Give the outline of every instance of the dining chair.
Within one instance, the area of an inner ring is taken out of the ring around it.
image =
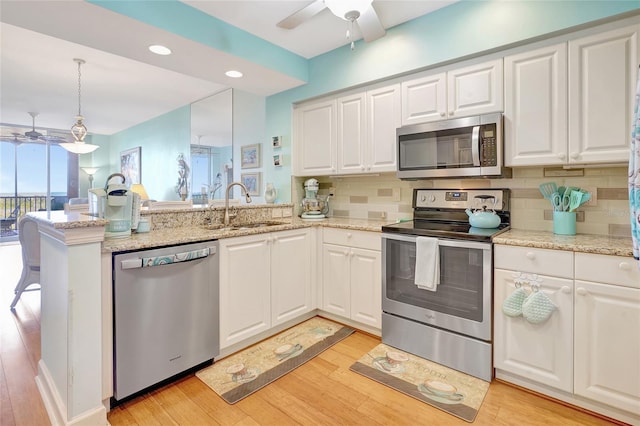
[[[14,309],[23,292],[28,291],[40,290],[40,287],[34,288],[27,288],[34,284],[40,284],[40,238],[37,221],[28,216],[24,216],[18,223],[19,239],[22,251],[22,259],[23,267],[21,276],[14,290],[15,296],[9,308]]]

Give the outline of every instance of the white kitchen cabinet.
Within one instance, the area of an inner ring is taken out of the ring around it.
[[[343,173],[348,174],[361,172],[365,165],[365,146],[367,138],[366,115],[366,97],[364,92],[337,98],[337,126],[338,130],[337,143],[337,173]]]
[[[393,84],[301,106],[294,110],[295,148],[295,175],[306,176],[338,175],[386,172],[394,172],[396,168],[396,128],[400,126],[401,119],[400,94],[400,84]]]
[[[310,235],[311,230],[306,228],[296,230],[273,233],[271,245],[271,327],[275,326],[283,323],[314,309],[313,284],[312,274],[316,271],[314,264],[316,260],[312,255],[312,247]]]
[[[313,298],[312,262],[310,232],[309,228],[296,230],[261,234],[220,240],[220,332],[221,348],[225,348],[262,332],[314,309]]]
[[[336,162],[337,158],[337,104],[335,99],[329,99],[299,106],[294,111],[293,119],[294,125],[294,172],[296,176],[331,175],[337,172]]]
[[[569,41],[568,45],[569,59],[569,80],[568,92],[569,130],[568,163],[628,162],[630,142],[629,138],[634,105],[639,52],[638,37],[640,25],[633,25]]]
[[[326,311],[378,329],[381,327],[381,270],[380,235],[376,233],[326,228],[323,231],[322,266],[322,309]]]
[[[490,61],[472,65],[403,82],[402,87],[402,125],[407,125],[495,112],[503,112],[503,67],[502,58]]]
[[[401,96],[400,83],[373,89],[367,91],[367,142],[365,152],[365,167],[364,172],[395,172],[397,167],[396,129],[401,127]]]
[[[640,419],[640,365],[638,358],[640,346],[640,272],[633,258],[618,256],[498,245],[494,245],[494,359],[496,377],[635,425]],[[525,324],[522,318],[507,317],[502,312],[502,302],[513,290],[513,271],[537,273],[542,280],[542,288],[552,300],[556,308],[549,320],[541,325]]]
[[[567,157],[567,47],[566,42],[505,57],[504,62],[505,108],[504,118],[505,142],[505,165],[510,166],[559,165],[565,164]]]
[[[573,391],[573,350],[572,346],[573,326],[573,253],[567,252],[517,247],[497,246],[495,247],[494,294],[494,364],[495,368],[568,392]],[[524,273],[533,279],[535,273],[540,281],[540,291],[547,295],[556,307],[550,318],[546,322],[539,324],[532,324],[522,317],[509,317],[502,312],[503,301],[514,292],[516,288],[514,280],[518,273]],[[557,276],[543,275],[549,271],[545,266],[552,262],[556,267]]]
[[[402,97],[402,125],[408,125],[447,119],[446,74],[443,72],[403,82],[401,83]]]
[[[221,348],[229,346],[270,328],[271,319],[270,296],[270,284],[269,280],[271,267],[269,233],[259,235],[225,239],[220,240],[220,338]]]
[[[621,257],[576,253],[574,361],[575,377],[574,390],[575,394],[587,398],[640,415],[640,272],[632,259]]]

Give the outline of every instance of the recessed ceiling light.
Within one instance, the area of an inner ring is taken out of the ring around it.
[[[234,70],[230,70],[225,73],[226,76],[233,78],[239,78],[243,76],[243,73],[239,71]]]
[[[149,50],[154,53],[160,55],[169,55],[173,52],[170,49],[164,46],[160,45],[151,45],[150,47],[149,45]]]

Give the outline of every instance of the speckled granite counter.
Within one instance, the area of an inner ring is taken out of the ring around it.
[[[104,226],[108,224],[108,220],[90,216],[89,215],[76,212],[65,213],[64,211],[54,211],[48,212],[44,211],[42,212],[31,212],[27,214],[38,221],[51,226],[56,229],[65,229],[84,228],[100,226]]]
[[[632,243],[631,238],[618,237],[614,237],[603,235],[581,234],[572,236],[562,235],[558,235],[550,232],[534,231],[512,229],[493,238],[494,243],[499,244],[569,251],[632,257]]]
[[[212,240],[288,230],[314,226],[321,227],[329,227],[376,232],[380,232],[382,226],[390,222],[374,220],[339,218],[329,218],[321,220],[306,221],[295,217],[278,220],[284,222],[280,225],[257,228],[244,228],[235,230],[221,229],[208,230],[203,226],[195,226],[159,229],[140,234],[134,233],[128,238],[104,240],[102,248],[106,252],[116,252],[143,249]]]

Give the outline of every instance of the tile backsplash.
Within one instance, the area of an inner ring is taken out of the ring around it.
[[[557,185],[580,187],[592,193],[592,200],[578,209],[577,233],[628,236],[630,232],[630,224],[627,182],[627,167],[620,167],[584,168],[581,176],[551,177],[545,176],[545,169],[541,167],[531,168],[513,168],[513,177],[506,179],[457,179],[403,181],[396,178],[395,173],[363,176],[335,177],[318,177],[320,184],[320,195],[324,197],[329,193],[330,188],[334,188],[334,195],[330,200],[330,215],[337,217],[348,217],[362,219],[386,219],[390,222],[412,217],[412,196],[414,188],[471,189],[484,188],[511,188],[512,227],[516,229],[537,230],[553,232],[552,208],[549,202],[543,198],[538,188],[541,183],[554,181]],[[299,202],[304,196],[303,182],[309,178],[293,177],[292,182],[292,198],[295,214],[300,214]]]

